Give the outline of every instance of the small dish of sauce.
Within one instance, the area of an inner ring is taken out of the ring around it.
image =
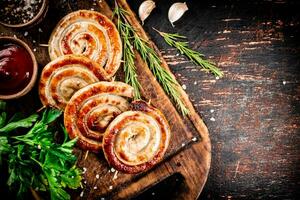
[[[17,98],[24,95],[31,90],[33,86],[36,79],[37,73],[37,63],[34,55],[28,46],[22,41],[18,39],[11,37],[0,37],[0,99],[8,99]]]

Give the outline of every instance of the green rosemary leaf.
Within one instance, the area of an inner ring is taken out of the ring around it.
[[[156,31],[163,37],[165,41],[168,45],[176,48],[182,54],[186,56],[195,64],[202,67],[202,68],[208,72],[210,72],[216,76],[217,77],[221,77],[223,76],[223,72],[212,62],[204,59],[204,55],[198,52],[193,50],[188,47],[188,42],[182,40],[187,38],[184,36],[180,35],[176,33],[169,33],[158,31],[157,29],[153,28]]]
[[[136,88],[140,88],[140,85],[137,80],[137,75],[134,66],[134,53],[133,48],[135,48],[140,54],[143,60],[146,62],[156,79],[161,85],[167,95],[171,97],[179,111],[184,115],[186,115],[190,112],[183,102],[180,94],[178,90],[180,86],[173,76],[163,67],[160,59],[156,52],[150,46],[147,42],[140,38],[133,27],[127,22],[126,18],[127,12],[115,3],[114,15],[117,20],[117,26],[123,39],[124,47],[124,62],[125,80],[130,84]],[[170,37],[177,37],[176,34]]]
[[[113,13],[113,17],[115,17],[117,21],[117,28],[122,38],[123,46],[123,65],[125,76],[125,82],[131,85],[134,89],[134,98],[137,99],[141,99],[141,95],[140,92],[141,86],[138,80],[138,75],[137,75],[135,63],[134,64],[135,57],[132,45],[131,44],[131,36],[133,32],[133,31],[132,27],[122,21],[122,13],[127,13],[126,11],[121,8],[117,6],[116,7]]]

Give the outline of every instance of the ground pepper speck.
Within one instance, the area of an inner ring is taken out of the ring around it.
[[[1,0],[0,3],[0,20],[4,23],[8,24],[13,25],[21,24],[29,22],[31,20],[37,15],[41,8],[43,3],[42,0]]]

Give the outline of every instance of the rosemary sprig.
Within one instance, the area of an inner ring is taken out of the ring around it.
[[[117,21],[117,26],[124,26],[129,31],[124,33],[126,34],[125,38],[122,34],[124,41],[124,45],[127,41],[130,45],[132,44],[135,49],[139,52],[142,58],[148,65],[155,77],[161,85],[166,93],[170,96],[176,105],[176,106],[183,115],[187,115],[189,112],[188,108],[186,107],[181,98],[180,94],[178,90],[179,84],[175,79],[166,69],[162,67],[162,63],[159,57],[156,52],[152,49],[146,41],[139,37],[134,28],[127,22],[126,18],[127,12],[123,9],[119,7],[116,2],[114,13],[117,17],[118,23]],[[127,72],[124,72],[127,73],[129,77],[131,75]],[[124,58],[126,53],[124,52]],[[125,44],[123,48],[125,49]],[[132,51],[131,45],[130,48]],[[129,69],[124,69],[127,70]]]
[[[166,69],[161,66],[162,64],[159,57],[158,56],[154,50],[143,40],[137,36],[135,36],[134,39],[134,46],[140,53],[142,58],[148,65],[150,69],[156,78],[162,86],[165,92],[172,98],[175,103],[177,107],[183,115],[187,115],[189,112],[188,108],[183,103],[177,87],[180,87],[177,82]]]
[[[135,57],[134,53],[133,48],[130,42],[130,37],[133,33],[133,31],[132,27],[131,27],[126,24],[122,22],[120,13],[122,12],[119,7],[116,6],[116,7],[113,13],[113,17],[116,16],[117,22],[117,28],[122,37],[123,43],[123,58],[124,62],[123,66],[125,75],[125,82],[131,85],[134,89],[134,98],[137,99],[141,99],[141,97],[140,90],[141,86],[137,78],[138,76],[136,72],[136,68],[134,63]]]
[[[178,49],[179,50],[181,54],[183,54],[188,57],[191,61],[197,65],[201,66],[203,69],[213,74],[218,77],[222,77],[223,76],[223,72],[217,67],[216,67],[214,63],[208,60],[203,59],[204,55],[198,52],[193,50],[188,47],[188,42],[186,41],[181,41],[187,38],[186,37],[178,34],[176,33],[170,33],[162,32],[154,28],[152,28],[156,31],[162,36],[167,44]]]

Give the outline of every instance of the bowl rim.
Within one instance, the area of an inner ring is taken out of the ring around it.
[[[7,36],[0,36],[0,41],[11,41],[11,42],[19,45],[25,48],[26,50],[30,55],[32,60],[33,66],[33,70],[31,78],[29,82],[26,87],[25,87],[20,91],[16,93],[7,95],[0,94],[0,99],[1,99],[5,100],[18,98],[23,96],[29,92],[33,87],[36,81],[38,72],[38,64],[36,58],[34,54],[28,45],[23,41],[15,37]]]
[[[48,4],[48,0],[42,0],[42,4],[43,3],[39,11],[32,19],[25,23],[17,24],[10,24],[3,22],[0,21],[0,25],[1,24],[8,27],[15,28],[21,28],[32,25],[35,22],[44,14],[44,12],[47,8]]]

